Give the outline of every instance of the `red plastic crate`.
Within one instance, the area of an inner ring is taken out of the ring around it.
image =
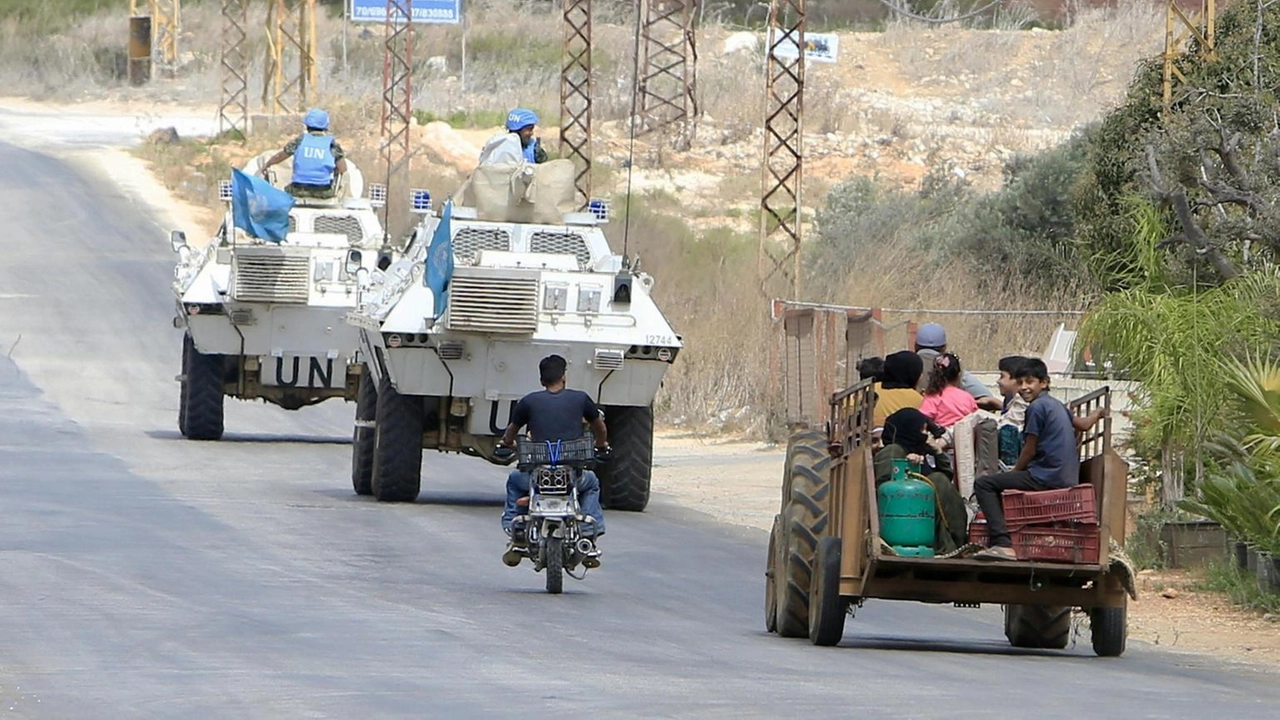
[[[1057,490],[1035,491],[1030,492],[1007,490],[1002,493],[1002,502],[1007,526],[1012,530],[1026,526],[1069,521],[1097,525],[1096,494],[1091,484],[1081,484],[1073,487]]]
[[[1097,524],[1062,523],[1051,526],[1027,526],[1011,533],[1014,550],[1020,560],[1029,560],[1083,564],[1097,564],[1100,556],[1100,530]]]
[[[1021,560],[1091,564],[1096,564],[1100,556],[1100,540],[1099,527],[1094,524],[1072,523],[1060,523],[1052,525],[1027,526],[1010,532],[1011,538],[1017,556]],[[976,518],[969,526],[968,542],[986,547],[989,543],[989,529],[985,518]]]
[[[985,547],[989,541],[989,531],[987,521],[983,518],[976,518],[969,524],[968,537],[968,543],[981,545]]]

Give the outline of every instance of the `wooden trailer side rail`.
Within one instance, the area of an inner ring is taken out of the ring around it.
[[[1044,604],[1054,603],[1084,607],[1108,606],[1123,602],[1123,588],[1107,572],[1109,539],[1123,544],[1128,465],[1111,448],[1110,390],[1105,386],[1069,404],[1072,413],[1083,417],[1101,407],[1109,414],[1079,439],[1082,476],[1095,485],[1100,499],[1101,552],[1099,565],[1086,565],[1034,562],[983,563],[970,560],[895,557],[879,555],[879,526],[871,447],[871,425],[875,396],[872,382],[862,382],[832,396],[828,428],[829,450],[833,458],[830,473],[831,490],[827,500],[832,522],[827,526],[842,539],[840,594],[845,597],[919,600],[927,602],[988,602]]]

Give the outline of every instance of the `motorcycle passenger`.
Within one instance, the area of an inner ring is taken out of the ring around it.
[[[284,189],[295,197],[325,199],[334,197],[337,177],[346,172],[345,153],[334,137],[329,133],[329,114],[322,109],[310,109],[304,117],[305,133],[286,144],[284,148],[266,161],[260,170],[264,178],[269,167],[293,157],[292,182]]]
[[[539,362],[540,381],[545,389],[528,394],[517,403],[512,420],[500,442],[505,447],[515,447],[518,432],[527,425],[530,437],[536,442],[577,440],[584,436],[583,422],[590,424],[598,453],[608,454],[607,430],[602,412],[586,392],[566,388],[567,361],[562,357],[553,353]],[[501,520],[503,528],[512,537],[503,561],[510,565],[519,564],[520,555],[516,550],[525,546],[525,514],[517,515],[519,501],[530,494],[530,474],[517,469],[508,475],[506,501]],[[593,540],[605,534],[604,519],[599,496],[600,490],[599,481],[594,472],[585,469],[581,474],[576,488],[581,509],[585,516],[579,520],[582,536]],[[598,558],[590,557],[585,563],[589,568],[598,565]]]

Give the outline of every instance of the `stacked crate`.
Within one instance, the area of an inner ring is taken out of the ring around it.
[[[1064,489],[1032,492],[1006,491],[1002,494],[1002,505],[1014,548],[1019,560],[1089,564],[1097,563],[1100,556],[1100,539],[1096,495],[1092,484],[1082,484]],[[989,543],[989,534],[985,518],[978,517],[970,524],[969,542],[985,546]]]

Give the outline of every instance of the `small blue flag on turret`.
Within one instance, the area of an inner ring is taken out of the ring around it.
[[[448,200],[443,208],[440,221],[434,231],[429,247],[425,263],[424,284],[433,291],[434,319],[439,319],[447,308],[449,283],[454,270],[454,256],[451,237],[452,200]]]
[[[277,243],[285,239],[289,229],[289,213],[295,202],[292,195],[273,186],[264,179],[251,176],[237,169],[232,169],[232,210],[234,226],[244,231],[253,237]]]

